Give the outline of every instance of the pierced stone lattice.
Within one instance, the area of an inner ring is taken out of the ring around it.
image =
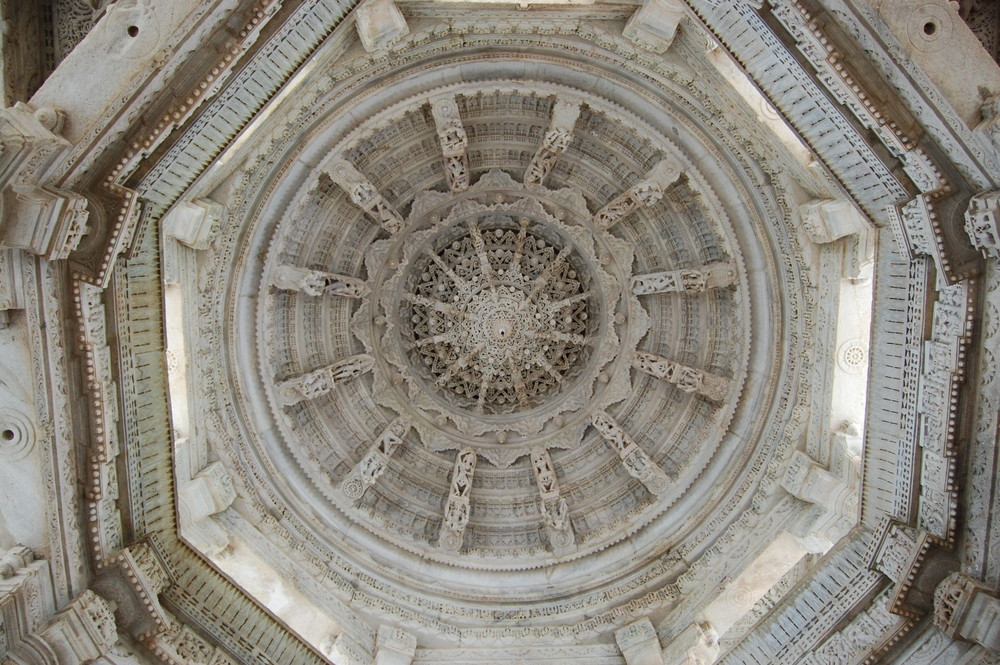
[[[527,220],[518,221],[504,216],[496,216],[468,225],[468,232],[429,253],[410,292],[403,299],[402,320],[410,322],[411,361],[457,405],[492,414],[509,413],[538,406],[578,373],[589,354],[592,295],[581,280],[571,246],[559,247],[529,228]]]

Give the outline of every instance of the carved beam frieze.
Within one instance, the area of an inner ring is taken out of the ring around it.
[[[411,665],[416,651],[417,643],[416,636],[400,628],[386,625],[380,625],[376,637],[375,665]]]
[[[638,480],[656,497],[666,491],[669,485],[669,478],[628,435],[611,416],[604,412],[598,412],[592,416],[592,424],[601,435],[609,446],[618,454],[627,473]]]
[[[966,574],[955,572],[946,577],[937,587],[934,596],[934,624],[953,639],[959,638],[979,644],[995,652],[1000,652],[1000,600],[996,592]]]
[[[329,177],[348,194],[351,201],[365,212],[371,220],[380,225],[390,234],[396,233],[402,229],[405,223],[400,213],[395,210],[376,189],[366,177],[361,173],[349,162],[345,160],[338,160],[333,163],[328,172]]]
[[[627,665],[663,665],[664,661],[658,636],[649,618],[644,618],[640,620],[627,625],[615,631],[615,640]]]
[[[657,378],[665,380],[674,385],[684,392],[700,394],[713,401],[722,401],[727,394],[731,381],[725,377],[721,377],[671,361],[662,356],[646,352],[638,351],[633,357],[633,367]]]
[[[600,229],[608,229],[620,221],[626,215],[639,207],[651,206],[660,200],[669,186],[678,180],[681,174],[681,166],[668,158],[656,164],[649,172],[646,177],[631,187],[593,215],[593,224]]]
[[[406,435],[410,428],[410,424],[404,417],[399,417],[388,425],[379,436],[372,447],[365,456],[344,479],[341,486],[342,490],[350,499],[359,500],[364,494],[388,468],[389,460],[396,450],[403,442]]]
[[[441,548],[452,551],[457,551],[461,548],[465,529],[469,521],[471,508],[470,501],[474,471],[477,459],[474,449],[465,448],[459,451],[456,457],[452,475],[450,492],[445,507],[438,543]]]
[[[467,190],[470,184],[470,173],[467,152],[468,138],[459,113],[458,105],[453,96],[437,98],[431,102],[431,108],[442,152],[444,171],[449,188],[454,192],[461,192]]]
[[[193,249],[200,250],[207,249],[226,211],[225,206],[207,199],[200,199],[192,201],[182,201],[175,205],[164,217],[162,223],[165,235]]]
[[[211,644],[186,625],[174,623],[169,631],[145,640],[144,645],[164,663],[172,665],[203,663],[210,665],[236,665],[235,661],[221,648]]]
[[[957,528],[958,493],[954,478],[958,444],[959,392],[965,380],[967,350],[971,339],[974,317],[973,299],[976,289],[969,281],[939,288],[937,301],[933,306],[933,316],[929,340],[924,341],[917,396],[917,409],[920,416],[920,428],[917,435],[922,457],[919,527],[938,537],[951,542]]]
[[[405,18],[393,0],[366,0],[355,10],[356,28],[361,42],[366,51],[371,52],[387,48],[409,33]]]
[[[733,285],[736,279],[736,274],[733,264],[720,262],[711,264],[695,269],[685,269],[637,275],[632,277],[631,286],[633,293],[637,295],[645,295],[674,292],[681,293],[694,293],[703,292],[710,289],[723,288]]]
[[[645,0],[640,8],[636,10],[624,27],[623,36],[641,48],[657,53],[663,53],[669,48],[673,41],[677,30],[685,15],[685,3],[680,0]]]
[[[566,499],[561,497],[558,479],[548,449],[538,448],[532,451],[530,456],[540,500],[540,511],[544,520],[553,552],[558,555],[575,550],[575,536],[569,515]]]
[[[277,267],[271,279],[271,284],[280,290],[297,291],[310,296],[330,295],[353,298],[364,298],[369,291],[366,281],[353,277],[294,266],[283,265]]]
[[[556,100],[553,106],[550,125],[544,136],[540,145],[525,172],[523,180],[525,186],[529,188],[539,186],[549,174],[561,155],[569,146],[572,141],[574,125],[580,113],[580,100],[560,99]]]
[[[985,193],[972,197],[965,213],[965,230],[974,246],[979,250],[985,258],[1000,258],[1000,191],[994,191]]]
[[[374,366],[374,358],[366,354],[358,354],[344,359],[327,367],[321,368],[300,376],[287,379],[278,384],[277,391],[279,399],[283,406],[292,406],[304,400],[311,400],[330,392],[336,384],[341,383],[357,377],[372,370]]]

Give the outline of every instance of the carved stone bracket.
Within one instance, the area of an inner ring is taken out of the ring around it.
[[[458,106],[453,96],[437,98],[430,103],[442,152],[444,169],[448,185],[453,192],[462,192],[469,188],[470,180],[469,160],[466,151],[468,143],[468,138],[460,117]]]
[[[22,249],[52,260],[64,259],[77,248],[86,231],[89,215],[87,199],[71,192],[42,185],[8,184],[3,190],[0,199],[0,244],[8,247]]]
[[[799,214],[805,231],[811,241],[817,244],[827,244],[843,238],[854,236],[853,242],[849,245],[845,259],[844,274],[851,278],[869,278],[873,267],[875,233],[870,230],[870,226],[860,211],[850,201],[838,200],[815,199],[799,206]]]
[[[277,267],[271,281],[272,285],[281,290],[298,291],[310,296],[330,295],[354,298],[362,298],[366,296],[369,290],[366,282],[358,278],[299,267],[283,265]]]
[[[190,543],[206,554],[215,554],[225,549],[229,544],[229,535],[217,524],[208,518],[223,511],[232,504],[237,495],[230,476],[221,462],[213,462],[200,471],[188,481],[178,477],[178,502],[179,524],[184,538]]]
[[[535,187],[541,185],[553,168],[561,155],[569,146],[572,141],[574,126],[580,112],[580,101],[571,99],[557,99],[553,105],[552,116],[549,128],[544,135],[541,143],[525,172],[523,182],[526,187]]]
[[[608,229],[618,222],[626,215],[639,207],[651,206],[660,200],[669,186],[678,180],[681,174],[680,166],[674,160],[665,159],[658,163],[650,170],[645,179],[641,180],[609,203],[599,211],[593,215],[593,224],[600,229]]]
[[[670,47],[676,34],[678,28],[685,15],[685,4],[680,0],[645,0],[640,8],[636,10],[627,23],[623,31],[623,36],[641,48],[657,53],[663,53]]]
[[[985,193],[972,197],[965,213],[965,230],[974,246],[979,249],[985,258],[1000,258],[1000,191],[994,191]]]
[[[384,49],[396,42],[409,33],[405,18],[393,0],[368,0],[360,5],[355,12],[356,28],[362,44],[366,51],[371,52]]]
[[[375,665],[411,665],[416,651],[417,640],[414,635],[400,628],[385,625],[381,625],[378,630],[376,638],[376,644]]]
[[[203,250],[208,248],[226,210],[222,205],[207,199],[199,199],[192,201],[182,201],[175,205],[164,217],[162,223],[165,234],[183,244],[197,250]]]
[[[627,625],[615,632],[615,639],[627,665],[664,665],[663,656],[657,634],[649,618],[644,618],[640,620]]]
[[[170,580],[166,570],[159,557],[148,543],[141,543],[124,549],[109,558],[97,579],[93,583],[93,589],[116,605],[115,617],[122,630],[141,640],[168,630],[170,624],[168,616],[160,604],[158,595],[168,587]]]
[[[889,612],[906,617],[918,618],[932,609],[934,589],[957,565],[954,553],[943,548],[941,540],[926,532],[886,519],[875,532],[867,556],[869,569],[879,571],[895,583],[890,599]]]
[[[637,275],[633,276],[631,282],[633,293],[640,295],[675,292],[682,293],[696,293],[715,288],[724,288],[734,284],[736,278],[734,265],[721,262],[711,264],[695,269],[687,269]]]
[[[341,486],[343,491],[349,498],[356,500],[360,499],[385,471],[388,467],[390,457],[401,444],[410,428],[410,423],[400,416],[388,425],[376,440],[374,445],[365,456],[344,479]]]
[[[997,596],[996,592],[963,573],[955,572],[948,576],[938,585],[934,595],[934,624],[953,639],[959,638],[979,644],[995,652],[1000,652],[1000,600]]]
[[[459,451],[456,457],[452,475],[450,493],[446,503],[438,543],[441,548],[452,551],[457,551],[461,548],[465,529],[469,521],[470,515],[470,500],[473,478],[477,457],[474,450],[466,448]]]
[[[277,386],[277,392],[283,406],[292,406],[304,400],[310,400],[330,392],[336,384],[341,383],[354,378],[372,370],[374,366],[374,359],[366,354],[358,354],[344,359],[327,367],[321,368],[300,376],[284,380]]]
[[[724,377],[717,376],[671,361],[660,355],[638,351],[633,357],[633,367],[650,375],[667,381],[686,393],[698,393],[714,401],[720,401],[724,400],[730,385],[730,380]]]
[[[538,448],[531,452],[531,461],[540,498],[540,511],[544,520],[553,552],[560,555],[575,550],[575,536],[570,519],[566,499],[561,497],[558,480],[548,449]]]
[[[380,225],[390,234],[396,233],[402,229],[405,223],[401,215],[390,205],[365,176],[356,169],[350,162],[341,159],[334,162],[328,172],[329,177],[347,193],[351,201],[365,212],[371,220]]]
[[[606,412],[597,412],[592,417],[592,423],[597,431],[602,435],[608,445],[618,454],[627,473],[638,480],[656,497],[666,491],[669,485],[669,479],[662,469],[655,465],[645,452],[641,449]]]

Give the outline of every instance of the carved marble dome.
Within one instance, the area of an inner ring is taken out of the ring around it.
[[[20,474],[33,436],[53,437],[35,475],[77,540],[52,550],[52,592],[84,599],[66,624],[114,645],[87,657],[100,665],[279,663],[355,665],[683,665],[929,663],[987,665],[1000,645],[985,617],[1000,617],[995,461],[999,194],[1000,70],[963,68],[970,85],[994,95],[980,110],[940,75],[935,42],[963,38],[945,0],[913,7],[860,0],[658,0],[554,4],[417,0],[228,0],[224,2],[118,0],[29,105],[0,110],[0,304],[38,303],[6,321],[46,363],[30,402],[50,406],[41,420],[0,403],[0,458],[18,461],[0,480]],[[149,78],[92,91],[99,109],[52,110],[90,65],[105,59]],[[0,611],[8,588],[40,567],[25,550],[0,555]],[[0,366],[14,377],[18,357],[0,326]],[[30,518],[0,514],[0,544]]]
[[[521,616],[562,635],[586,616],[598,627],[630,601],[636,607],[660,607],[677,592],[676,576],[687,566],[674,552],[703,547],[720,537],[717,526],[754,504],[765,521],[780,502],[774,496],[803,406],[788,398],[815,368],[817,339],[805,332],[818,311],[803,276],[802,248],[785,195],[753,186],[763,158],[712,127],[714,114],[671,87],[658,88],[623,78],[601,95],[600,77],[615,76],[599,59],[583,64],[556,56],[536,73],[522,67],[515,52],[497,48],[484,57],[470,51],[459,82],[454,60],[420,62],[403,80],[377,73],[378,96],[365,75],[317,93],[303,115],[283,120],[296,131],[265,145],[221,203],[228,209],[211,252],[199,266],[200,293],[194,337],[202,345],[188,365],[194,400],[204,405],[208,434],[248,500],[248,516],[280,513],[274,532],[308,533],[311,546],[378,583],[358,587],[397,614],[430,603],[443,617],[426,628],[445,637],[450,622],[519,625]],[[800,316],[782,321],[770,313],[790,309]]]

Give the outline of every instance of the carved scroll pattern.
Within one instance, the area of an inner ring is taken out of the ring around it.
[[[669,360],[662,356],[646,352],[636,352],[633,358],[633,367],[650,375],[667,381],[686,393],[698,393],[714,401],[722,401],[728,392],[729,380],[723,377],[719,377]]]
[[[654,495],[659,495],[667,490],[669,483],[669,479],[666,475],[606,412],[598,412],[592,416],[592,423],[595,428],[602,436],[607,444],[618,454],[627,473],[638,480]]]
[[[468,138],[460,117],[457,102],[452,98],[444,98],[432,102],[431,107],[442,151],[446,179],[450,189],[454,192],[461,192],[467,190],[470,184],[469,162],[466,150],[468,143]]]
[[[529,187],[541,185],[544,180],[549,174],[561,155],[569,146],[572,140],[573,127],[580,113],[580,105],[578,101],[564,100],[557,100],[554,105],[551,123],[543,138],[542,142],[525,172],[523,183]]]
[[[369,290],[366,282],[358,278],[293,266],[282,265],[277,268],[272,279],[272,284],[278,289],[301,292],[310,296],[332,295],[341,297],[362,298],[366,296]]]
[[[648,207],[659,201],[663,196],[667,188],[679,178],[681,173],[680,166],[670,160],[663,160],[653,167],[645,179],[641,180],[605,206],[593,216],[593,224],[600,229],[608,229],[617,223],[626,215],[638,207]]]
[[[358,354],[344,359],[330,366],[318,369],[303,375],[287,379],[279,384],[277,390],[278,396],[283,406],[292,406],[304,400],[310,400],[330,392],[336,384],[345,382],[372,370],[374,365],[374,358],[366,354]]]
[[[452,551],[457,551],[461,548],[465,529],[468,523],[470,515],[470,499],[474,472],[477,458],[474,450],[466,448],[459,451],[456,457],[452,477],[450,493],[446,504],[439,537],[439,546],[444,549]]]
[[[389,424],[376,440],[373,446],[342,482],[342,490],[350,498],[356,500],[361,498],[368,488],[372,486],[388,467],[389,459],[403,442],[404,438],[410,427],[410,423],[401,417]]]
[[[375,223],[380,224],[389,234],[394,234],[400,231],[405,224],[401,214],[391,206],[364,175],[359,172],[351,163],[344,160],[338,160],[329,171],[330,176],[348,195],[352,202],[364,211]]]
[[[544,448],[539,448],[532,451],[531,456],[531,461],[540,498],[540,510],[548,532],[553,551],[559,553],[571,550],[575,545],[575,537],[569,517],[568,507],[565,498],[561,498],[558,480],[548,450]]]

